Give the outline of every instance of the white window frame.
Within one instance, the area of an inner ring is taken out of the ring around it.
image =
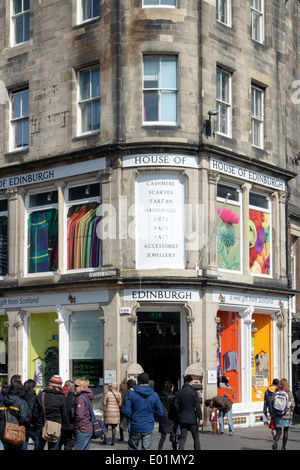
[[[231,0],[216,0],[216,20],[221,23],[229,27],[231,27],[232,26],[231,21]]]
[[[251,22],[251,37],[253,40],[262,44],[264,43],[264,0],[251,0],[250,6]],[[257,28],[255,26],[256,24]]]
[[[86,181],[78,183],[71,183],[67,185],[64,191],[64,202],[65,200],[64,209],[64,233],[66,234],[65,238],[65,242],[63,247],[64,251],[63,261],[64,263],[64,273],[76,272],[99,271],[100,267],[95,267],[76,269],[67,269],[67,246],[68,248],[67,236],[68,232],[67,227],[67,217],[69,208],[76,205],[86,204],[90,203],[95,202],[99,203],[99,208],[101,204],[101,187],[99,181],[95,180],[91,181]],[[84,199],[79,199],[69,200],[69,190],[74,188],[87,186],[97,184],[99,185],[99,196],[89,197],[88,196]],[[102,251],[101,253],[101,259],[102,257]]]
[[[24,43],[29,41],[30,37],[30,0],[28,0],[29,4],[29,9],[25,9],[24,2],[26,0],[20,0],[22,5],[21,6],[21,11],[17,13],[14,13],[14,10],[15,0],[11,0],[11,45],[13,46]],[[19,41],[17,41],[16,34],[16,22],[21,20],[22,22],[23,30],[23,40]],[[26,17],[29,17],[28,26],[28,30],[27,32],[25,20],[26,22]],[[26,31],[27,33],[28,39],[25,39]]]
[[[239,232],[240,240],[240,270],[230,270],[223,268],[218,267],[218,270],[229,273],[243,273],[244,244],[243,243],[243,208],[242,199],[243,195],[240,186],[229,183],[221,180],[217,183],[227,188],[230,194],[233,189],[238,195],[238,199],[237,201],[229,197],[225,206],[224,209],[228,209],[228,205],[236,206],[240,208],[240,234]],[[224,203],[226,198],[223,198],[217,195],[217,202]]]
[[[272,249],[272,202],[270,196],[267,194],[256,191],[250,190],[249,199],[249,210],[254,210],[260,212],[267,213],[269,214],[270,236],[270,274],[262,274],[250,272],[251,275],[257,277],[268,278],[272,278],[273,274],[273,265],[272,260],[273,258]],[[268,207],[266,208],[258,206],[252,205],[250,203],[250,195],[252,194],[256,194],[261,196],[265,198],[268,203]],[[250,270],[250,266],[249,264],[249,268]]]
[[[220,67],[217,67],[216,80],[216,104],[218,112],[217,119],[217,133],[228,137],[232,137],[232,74],[225,70]],[[225,79],[227,80],[228,92],[228,99],[226,100],[221,91],[223,88],[223,83]],[[221,119],[224,115],[225,123],[225,130],[221,123]],[[221,112],[223,109],[224,113]]]
[[[158,1],[152,0],[151,3],[152,4],[145,4],[145,0],[143,0],[143,7],[146,8],[151,8],[155,7],[164,8],[177,8],[177,0],[173,0],[174,5],[164,4],[163,3],[164,1],[168,1],[166,0],[156,0]]]
[[[100,107],[101,101],[101,89],[100,72],[100,68],[97,64],[97,66],[89,67],[90,68],[81,69],[77,71],[77,94],[78,98],[77,103],[78,110],[77,117],[77,135],[81,136],[82,135],[86,135],[90,134],[99,133],[101,125]],[[83,123],[82,116],[82,105],[87,104],[91,105],[94,103],[98,103],[99,109],[99,127],[83,131],[82,128]],[[90,70],[90,90],[89,97],[85,99],[81,99],[80,92],[80,85],[82,74],[86,72]],[[92,96],[92,87],[91,72],[96,69],[99,71],[99,95]]]
[[[46,193],[50,194],[56,192],[58,197],[58,192],[57,188],[49,188],[43,191],[32,191],[26,194],[25,199],[25,214],[26,212],[25,220],[25,224],[24,237],[25,241],[24,246],[24,268],[25,276],[28,277],[54,276],[58,271],[45,271],[37,273],[29,273],[28,270],[28,228],[29,217],[31,213],[42,210],[57,209],[59,217],[59,205],[58,201],[53,203],[49,200],[49,204],[30,207],[30,197],[42,193]],[[58,247],[59,251],[61,249],[59,245]]]
[[[143,125],[152,125],[175,126],[178,124],[178,56],[155,56],[145,55],[143,59]],[[176,59],[176,88],[163,88],[161,85],[161,64],[164,59]],[[151,59],[157,59],[159,62],[159,82],[158,87],[148,88],[144,87],[145,77],[144,69],[145,61],[150,58]],[[175,94],[176,98],[176,115],[174,120],[170,121],[165,121],[161,119],[162,111],[162,106],[161,97],[163,93],[168,93]],[[151,121],[145,120],[145,93],[154,91],[158,93],[158,121]]]
[[[14,151],[26,149],[29,147],[29,88],[10,92],[10,135],[9,150]],[[24,93],[28,93],[28,110],[25,110],[25,113],[23,114],[24,111],[23,106],[23,100],[21,101],[21,105],[20,116],[14,117],[13,101],[15,96],[19,95],[23,95]],[[18,137],[18,124],[21,123],[22,127],[26,120],[28,123],[28,144],[17,146],[15,146],[15,142]]]
[[[95,14],[95,13],[93,10],[93,4],[92,0],[77,0],[77,24],[85,23],[96,19],[99,18],[100,18],[100,0],[99,1],[99,15]],[[87,1],[91,1],[92,3],[92,12],[90,17],[88,17],[84,18],[84,13],[83,15],[84,9],[84,3]]]
[[[1,201],[6,201],[7,205],[7,209],[5,210],[0,210],[0,217],[6,217],[8,219],[7,221],[9,224],[8,213],[8,200],[4,198],[1,198]],[[8,257],[9,255],[9,248],[8,241],[9,243],[8,236],[8,232],[7,235],[7,247]],[[0,279],[5,279],[5,276],[1,275],[0,274]],[[1,258],[0,261],[1,263]],[[8,270],[8,265],[7,268]]]
[[[262,149],[264,148],[264,94],[265,90],[252,84],[251,89],[251,140],[252,146]],[[260,97],[260,105],[258,108],[256,97],[258,94]]]

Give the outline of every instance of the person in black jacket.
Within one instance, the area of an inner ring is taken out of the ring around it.
[[[62,379],[58,376],[53,376],[50,380],[47,388],[39,393],[36,401],[36,405],[33,411],[33,423],[38,429],[38,444],[36,450],[43,450],[45,446],[46,442],[42,437],[42,431],[45,420],[42,403],[42,394],[45,394],[45,407],[46,419],[54,422],[61,423],[65,419],[66,413],[66,401],[62,391]],[[48,442],[48,450],[57,450],[59,447],[59,439],[56,443]]]
[[[174,386],[171,381],[167,380],[164,384],[163,390],[159,394],[160,399],[163,407],[164,415],[159,422],[159,432],[161,435],[158,445],[158,450],[162,450],[167,434],[174,437],[172,441],[172,447],[175,451],[177,447],[176,432],[176,425],[174,421],[172,413],[173,409],[173,404],[175,397],[174,390]]]
[[[76,402],[75,387],[74,382],[70,380],[67,380],[64,385],[63,389],[63,393],[65,397],[66,403],[66,415],[62,422],[62,429],[61,436],[59,444],[59,449],[69,450],[73,450],[75,442],[74,432],[75,416],[75,408]]]
[[[192,386],[193,379],[191,375],[186,375],[184,378],[184,384],[181,390],[180,390],[175,393],[174,406],[178,414],[178,418],[180,426],[180,431],[181,433],[179,443],[179,450],[184,450],[186,440],[188,431],[191,431],[194,442],[194,450],[200,450],[200,443],[198,425],[202,425],[202,413],[198,395],[196,391]]]
[[[30,423],[26,430],[26,441],[27,445],[30,437],[34,443],[34,446],[38,445],[37,444],[36,428],[33,426],[32,421],[32,412],[35,406],[36,398],[37,400],[36,389],[36,384],[34,380],[30,379],[28,379],[28,380],[24,382],[25,393],[25,397],[24,398],[28,405],[29,411],[29,419]]]
[[[25,426],[25,427],[29,426],[29,411],[28,406],[24,398],[25,394],[25,390],[23,384],[19,381],[14,381],[9,387],[4,397],[3,403],[4,407],[3,406],[0,412],[0,437],[3,443],[4,450],[26,450],[27,448],[26,443],[19,447],[13,445],[8,443],[3,440],[3,436],[5,425],[5,415],[4,406],[6,409],[7,421],[13,423]]]

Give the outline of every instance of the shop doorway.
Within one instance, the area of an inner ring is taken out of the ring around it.
[[[181,371],[181,357],[180,352],[181,348],[180,319],[180,312],[157,312],[153,310],[152,312],[138,312],[137,337],[137,362],[142,366],[143,370],[149,374],[150,378],[153,382],[155,391],[159,392],[162,388],[165,380],[171,380],[174,384],[176,391],[180,385]]]

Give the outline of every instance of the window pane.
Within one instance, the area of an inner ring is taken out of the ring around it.
[[[222,105],[218,103],[217,105],[217,109],[219,112],[219,114],[217,116],[217,125],[218,131],[224,134],[227,134],[228,132],[228,110],[227,106],[223,105]]]
[[[4,276],[7,274],[8,270],[8,217],[6,216],[0,216],[0,276]]]
[[[159,0],[144,0],[144,6],[153,5],[153,6],[158,5],[159,5]]]
[[[23,40],[26,41],[28,41],[30,38],[30,27],[29,29],[30,21],[30,17],[29,13],[28,13],[24,15],[24,36]]]
[[[95,130],[100,129],[100,101],[98,100],[94,100],[92,103],[91,111],[92,115],[91,118],[92,126],[91,130]]]
[[[176,107],[177,107],[176,93],[168,93],[164,92],[161,96],[161,119],[162,121],[171,122],[176,122],[177,118],[177,111]]]
[[[28,272],[33,273],[55,271],[58,265],[58,213],[57,209],[36,211],[29,215],[28,226]]]
[[[22,12],[22,0],[14,0],[14,14],[16,14]]]
[[[145,58],[144,61],[144,88],[158,88],[159,86],[159,61],[156,59],[149,58]]]
[[[251,206],[255,206],[267,209],[269,208],[269,200],[266,196],[251,192],[250,191],[249,199],[249,203]]]
[[[21,113],[22,105],[21,106],[22,99],[22,95],[19,93],[17,93],[12,96],[12,118],[17,118],[21,117]]]
[[[100,196],[100,185],[96,183],[97,184],[89,184],[77,187],[71,188],[69,188],[69,198],[68,196],[69,201],[72,201],[82,199],[87,199],[87,197],[96,197]]]
[[[80,99],[82,100],[91,98],[90,97],[90,70],[88,70],[80,72]]]
[[[93,0],[93,17],[97,17],[100,16],[100,0]]]
[[[144,95],[144,120],[147,121],[157,121],[159,120],[158,111],[158,93],[156,92],[146,92]]]
[[[91,70],[91,79],[92,83],[91,90],[91,97],[99,97],[100,95],[100,76],[99,69],[97,68]]]
[[[30,9],[30,0],[24,0],[24,11],[25,11]]]
[[[168,59],[163,59],[161,62],[161,88],[171,88],[176,89],[177,87],[177,60],[173,58],[166,58]]]

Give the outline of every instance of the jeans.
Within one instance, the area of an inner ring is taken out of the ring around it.
[[[184,450],[185,445],[188,431],[192,432],[192,436],[194,441],[194,450],[201,450],[200,443],[199,435],[198,426],[195,422],[195,424],[185,423],[181,423],[180,426],[180,430],[181,434],[180,435],[179,446],[179,450]]]
[[[48,442],[42,438],[42,429],[38,429],[35,433],[35,441],[34,439],[35,446],[34,450],[43,450],[47,442],[48,446],[48,450],[58,450],[59,448],[59,443],[60,439],[58,439],[58,441],[54,443],[50,442]]]
[[[142,432],[138,432],[130,431],[128,443],[128,450],[138,450],[139,442],[141,441],[142,446],[142,450],[151,450],[152,448],[153,436],[154,432],[153,431],[148,433]]]
[[[223,410],[219,410],[218,420],[220,432],[224,433],[224,418],[226,414],[228,421],[229,429],[230,434],[231,433],[234,433],[234,428],[232,416],[232,407],[227,413]]]
[[[92,434],[85,433],[81,432],[79,432],[75,434],[75,443],[74,450],[89,450],[92,437]]]

